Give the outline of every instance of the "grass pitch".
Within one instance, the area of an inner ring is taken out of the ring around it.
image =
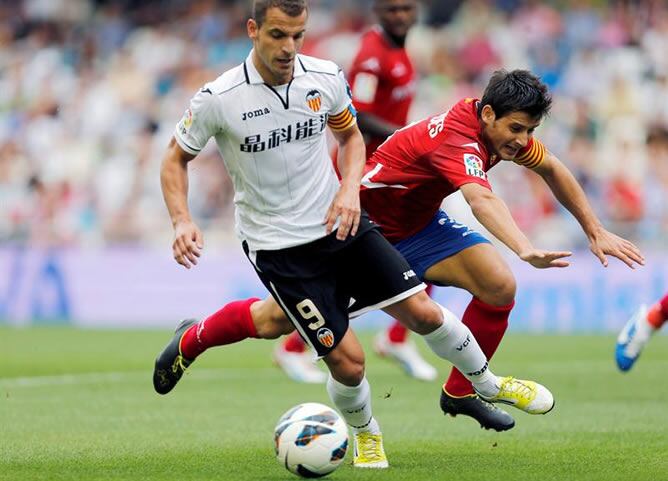
[[[171,336],[167,331],[76,330],[69,328],[0,329],[0,480],[297,480],[274,460],[272,435],[275,421],[292,405],[309,400],[330,404],[323,386],[296,385],[270,364],[271,342],[254,340],[205,353],[171,394],[163,397],[152,392],[151,375],[153,358]],[[483,432],[472,419],[443,417],[438,407],[439,383],[421,383],[407,378],[392,364],[370,353],[371,334],[363,334],[375,413],[382,426],[390,465],[388,470],[359,470],[352,468],[350,451],[343,466],[328,478],[343,480],[432,480],[668,480],[668,336],[656,336],[633,371],[625,375],[617,373],[612,356],[614,340],[611,336],[547,336],[509,335],[491,365],[495,373],[538,380],[550,388],[556,397],[556,408],[546,416],[531,416],[507,407],[516,419],[516,428],[506,433]],[[424,350],[445,377],[449,369]]]

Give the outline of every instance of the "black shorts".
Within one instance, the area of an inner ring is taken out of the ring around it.
[[[254,266],[259,277],[307,343],[317,352],[318,358],[327,355],[340,341],[348,329],[349,317],[355,317],[369,311],[383,308],[405,299],[422,290],[426,287],[413,272],[407,262],[364,215],[357,235],[342,241],[337,240],[334,233],[310,243],[281,250],[249,252],[247,244],[243,244],[244,250]]]

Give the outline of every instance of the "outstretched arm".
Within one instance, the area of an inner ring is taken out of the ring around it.
[[[555,156],[548,152],[541,164],[533,169],[543,178],[559,202],[576,218],[590,242],[590,249],[599,259],[604,266],[608,266],[607,254],[619,259],[633,269],[635,264],[644,265],[644,258],[640,250],[633,243],[614,234],[605,229],[594,213],[588,201],[584,192],[568,168]]]
[[[359,193],[360,185],[366,159],[364,142],[358,127],[354,125],[342,131],[332,131],[338,143],[339,150],[338,155],[338,167],[341,174],[341,186],[328,211],[323,223],[327,225],[327,234],[332,231],[337,219],[340,218],[340,223],[337,232],[337,239],[345,240],[349,234],[353,236],[357,233],[360,220],[361,211]]]
[[[182,150],[174,138],[172,138],[162,162],[160,174],[163,196],[174,228],[173,255],[175,260],[180,264],[189,269],[192,265],[196,265],[203,248],[203,237],[201,232],[192,220],[189,211],[187,202],[188,186],[188,180],[187,163],[195,157]]]
[[[566,251],[547,251],[534,248],[530,241],[515,223],[506,204],[489,189],[476,183],[471,183],[460,186],[460,190],[478,221],[492,234],[525,261],[537,268],[567,267],[570,263],[562,259],[572,254]]]

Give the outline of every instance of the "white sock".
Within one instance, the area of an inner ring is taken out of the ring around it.
[[[347,386],[335,380],[330,374],[327,381],[327,390],[333,403],[342,415],[347,424],[356,432],[363,432],[367,431],[373,434],[380,434],[380,429],[378,423],[373,417],[371,407],[370,386],[365,376],[362,382],[357,386]]]
[[[454,314],[441,305],[444,317],[444,323],[431,333],[423,336],[425,340],[433,352],[440,357],[449,361],[468,379],[472,382],[475,390],[487,398],[498,394],[497,378],[489,369],[487,359],[468,327],[461,322]]]
[[[650,337],[654,334],[655,329],[649,322],[646,311],[642,311],[635,315],[639,316],[635,323],[636,330],[635,334],[628,344],[625,350],[626,354],[633,357],[638,355],[649,341]]]
[[[647,342],[654,333],[656,329],[650,324],[648,318],[647,320],[647,315],[643,315],[636,324],[636,330],[637,334],[636,335],[644,341]]]

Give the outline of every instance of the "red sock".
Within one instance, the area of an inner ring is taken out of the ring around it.
[[[668,318],[668,293],[658,302],[651,307],[648,311],[647,318],[649,323],[653,328],[658,329],[665,323]]]
[[[402,325],[398,320],[394,320],[393,324],[388,328],[387,333],[388,338],[391,343],[401,343],[405,342],[408,334],[408,329]]]
[[[508,318],[515,302],[505,306],[493,306],[485,303],[474,297],[463,315],[462,321],[471,331],[487,358],[491,359],[502,339],[508,325]],[[444,386],[447,393],[453,396],[464,396],[475,393],[469,380],[460,373],[457,369],[453,368]]]
[[[388,338],[391,343],[402,343],[406,341],[409,331],[406,327],[402,325],[399,321],[395,319],[392,325],[388,328],[387,333]],[[431,297],[433,289],[433,285],[427,283],[426,293]]]
[[[250,305],[261,299],[251,298],[246,300],[231,302],[207,318],[192,326],[185,332],[181,340],[181,352],[188,360],[193,360],[208,348],[221,345],[235,343],[247,338],[256,338],[257,334],[250,311]]]
[[[297,331],[291,332],[291,334],[287,336],[283,342],[283,349],[288,352],[298,353],[302,353],[306,351],[306,347],[305,343]]]

